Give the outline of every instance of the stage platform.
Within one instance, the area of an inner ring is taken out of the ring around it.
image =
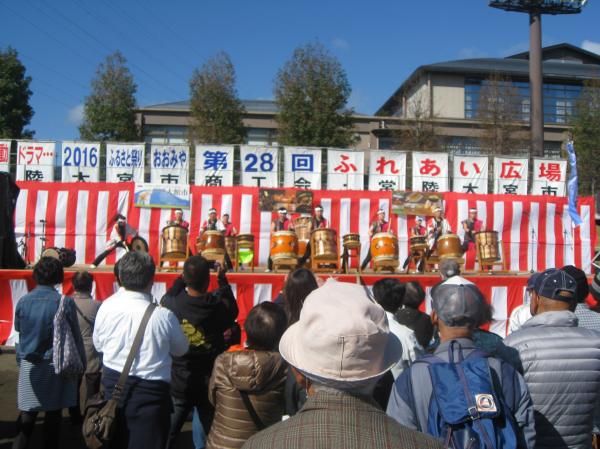
[[[491,331],[504,336],[507,328],[507,320],[512,310],[523,302],[525,288],[529,273],[491,274],[468,274],[464,277],[477,284],[494,308],[494,321],[490,327]],[[242,325],[250,309],[259,302],[274,300],[282,289],[285,278],[284,273],[265,273],[260,268],[253,272],[228,273],[227,276],[238,301],[240,311],[238,320]],[[32,270],[0,270],[0,344],[14,345],[17,337],[13,325],[14,310],[20,298],[35,286],[32,276]],[[367,273],[359,274],[317,274],[323,280],[332,277],[343,282],[360,283],[369,286],[384,277],[394,277],[403,282],[418,281],[427,291],[440,280],[439,275]],[[111,266],[88,271],[94,276],[94,294],[97,299],[104,300],[114,293],[117,287]],[[157,271],[152,292],[155,298],[160,299],[180,273],[176,272]],[[66,294],[72,293],[71,279],[76,270],[86,268],[82,266],[65,269],[65,280],[58,290]],[[210,288],[215,288],[217,284],[216,274],[212,273]],[[425,311],[430,312],[430,303],[428,298],[425,305]]]

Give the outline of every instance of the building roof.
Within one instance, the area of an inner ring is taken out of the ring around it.
[[[522,56],[529,54],[526,52],[504,58],[480,58],[448,61],[420,66],[410,76],[378,110],[375,115],[390,115],[396,109],[402,93],[410,83],[424,73],[449,73],[462,74],[468,76],[487,76],[493,73],[498,73],[517,78],[529,79],[529,61]],[[545,80],[581,81],[600,77],[600,56],[569,44],[561,44],[543,48],[543,54],[548,59],[542,62],[542,68]],[[561,60],[554,59],[558,52],[561,56]]]
[[[275,114],[278,110],[275,101],[271,100],[240,100],[248,113],[260,113]],[[189,112],[190,108],[190,104],[189,100],[183,100],[174,102],[150,105],[140,108],[141,111],[172,111]]]

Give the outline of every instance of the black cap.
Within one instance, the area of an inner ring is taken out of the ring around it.
[[[543,271],[536,280],[534,287],[534,291],[541,296],[549,299],[569,302],[575,299],[576,283],[574,279],[568,274],[566,272],[559,269],[554,268]]]

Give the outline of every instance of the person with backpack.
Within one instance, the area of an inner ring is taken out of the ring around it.
[[[435,286],[431,291],[432,303],[432,322],[439,327],[441,343],[433,354],[417,360],[397,379],[391,394],[387,410],[387,414],[406,427],[430,434],[444,442],[446,448],[482,448],[489,449],[512,448],[534,449],[536,436],[534,426],[533,405],[523,377],[509,364],[476,348],[472,338],[473,332],[485,318],[488,305],[479,289],[471,283],[458,275]]]

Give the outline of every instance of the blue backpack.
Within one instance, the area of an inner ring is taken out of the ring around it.
[[[517,449],[517,427],[512,412],[507,406],[501,388],[494,388],[487,353],[480,350],[474,350],[467,357],[463,357],[462,349],[457,341],[452,341],[449,347],[449,363],[433,355],[420,359],[414,363],[427,363],[433,388],[433,395],[429,409],[427,433],[444,441],[444,448],[463,449]],[[457,344],[459,349],[458,361],[454,361],[454,348]]]

